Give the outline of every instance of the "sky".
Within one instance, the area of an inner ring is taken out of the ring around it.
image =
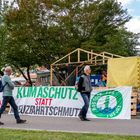
[[[140,33],[140,0],[118,0],[118,2],[121,2],[124,8],[127,9],[128,9],[129,16],[130,14],[132,17],[132,19],[126,24],[126,28],[127,27],[129,31],[131,31],[135,33]]]

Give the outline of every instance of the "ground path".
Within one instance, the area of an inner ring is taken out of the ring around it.
[[[23,119],[27,119],[27,123],[25,124],[17,124],[16,125],[15,120],[13,115],[3,114],[1,120],[1,121],[5,123],[2,127],[1,125],[0,128],[7,128],[18,129],[37,130],[58,131],[71,132],[83,132],[103,134],[110,134],[129,135],[140,135],[140,119],[124,120],[115,120],[97,119],[91,119],[91,121],[87,122],[80,121],[78,118],[67,118],[49,117],[44,117],[26,116],[22,116]]]

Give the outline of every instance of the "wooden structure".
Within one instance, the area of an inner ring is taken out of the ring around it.
[[[99,53],[94,53],[93,51],[89,51],[79,48],[77,48],[77,49],[71,52],[63,57],[52,64],[51,63],[50,72],[50,85],[53,85],[52,81],[53,77],[53,71],[55,67],[65,66],[72,65],[76,65],[75,69],[74,69],[64,80],[62,76],[60,76],[63,80],[62,79],[64,86],[65,84],[65,82],[71,77],[74,72],[78,73],[78,67],[83,67],[85,65],[93,65],[91,66],[106,65],[108,60],[108,59],[113,58],[122,58],[122,56],[113,54],[107,52],[103,52],[98,54]]]

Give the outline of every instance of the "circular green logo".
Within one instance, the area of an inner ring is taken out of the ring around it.
[[[119,115],[122,110],[123,106],[123,101],[122,94],[118,91],[113,90],[109,90],[107,91],[103,91],[98,93],[94,96],[91,99],[90,105],[90,109],[92,113],[93,114],[98,117],[103,118],[113,118]]]

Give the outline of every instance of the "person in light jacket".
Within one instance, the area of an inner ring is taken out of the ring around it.
[[[6,67],[4,72],[4,76],[2,78],[2,83],[4,86],[3,94],[3,98],[2,105],[0,109],[0,117],[1,119],[1,115],[4,111],[7,105],[7,103],[9,103],[13,109],[14,110],[14,114],[16,121],[16,123],[21,124],[19,123],[24,123],[27,121],[25,120],[20,119],[19,113],[18,112],[18,108],[16,104],[12,94],[12,90],[14,89],[14,85],[11,80],[10,77],[10,76],[12,72],[12,71],[11,67]],[[5,123],[1,122],[0,121],[0,125],[2,125]]]

